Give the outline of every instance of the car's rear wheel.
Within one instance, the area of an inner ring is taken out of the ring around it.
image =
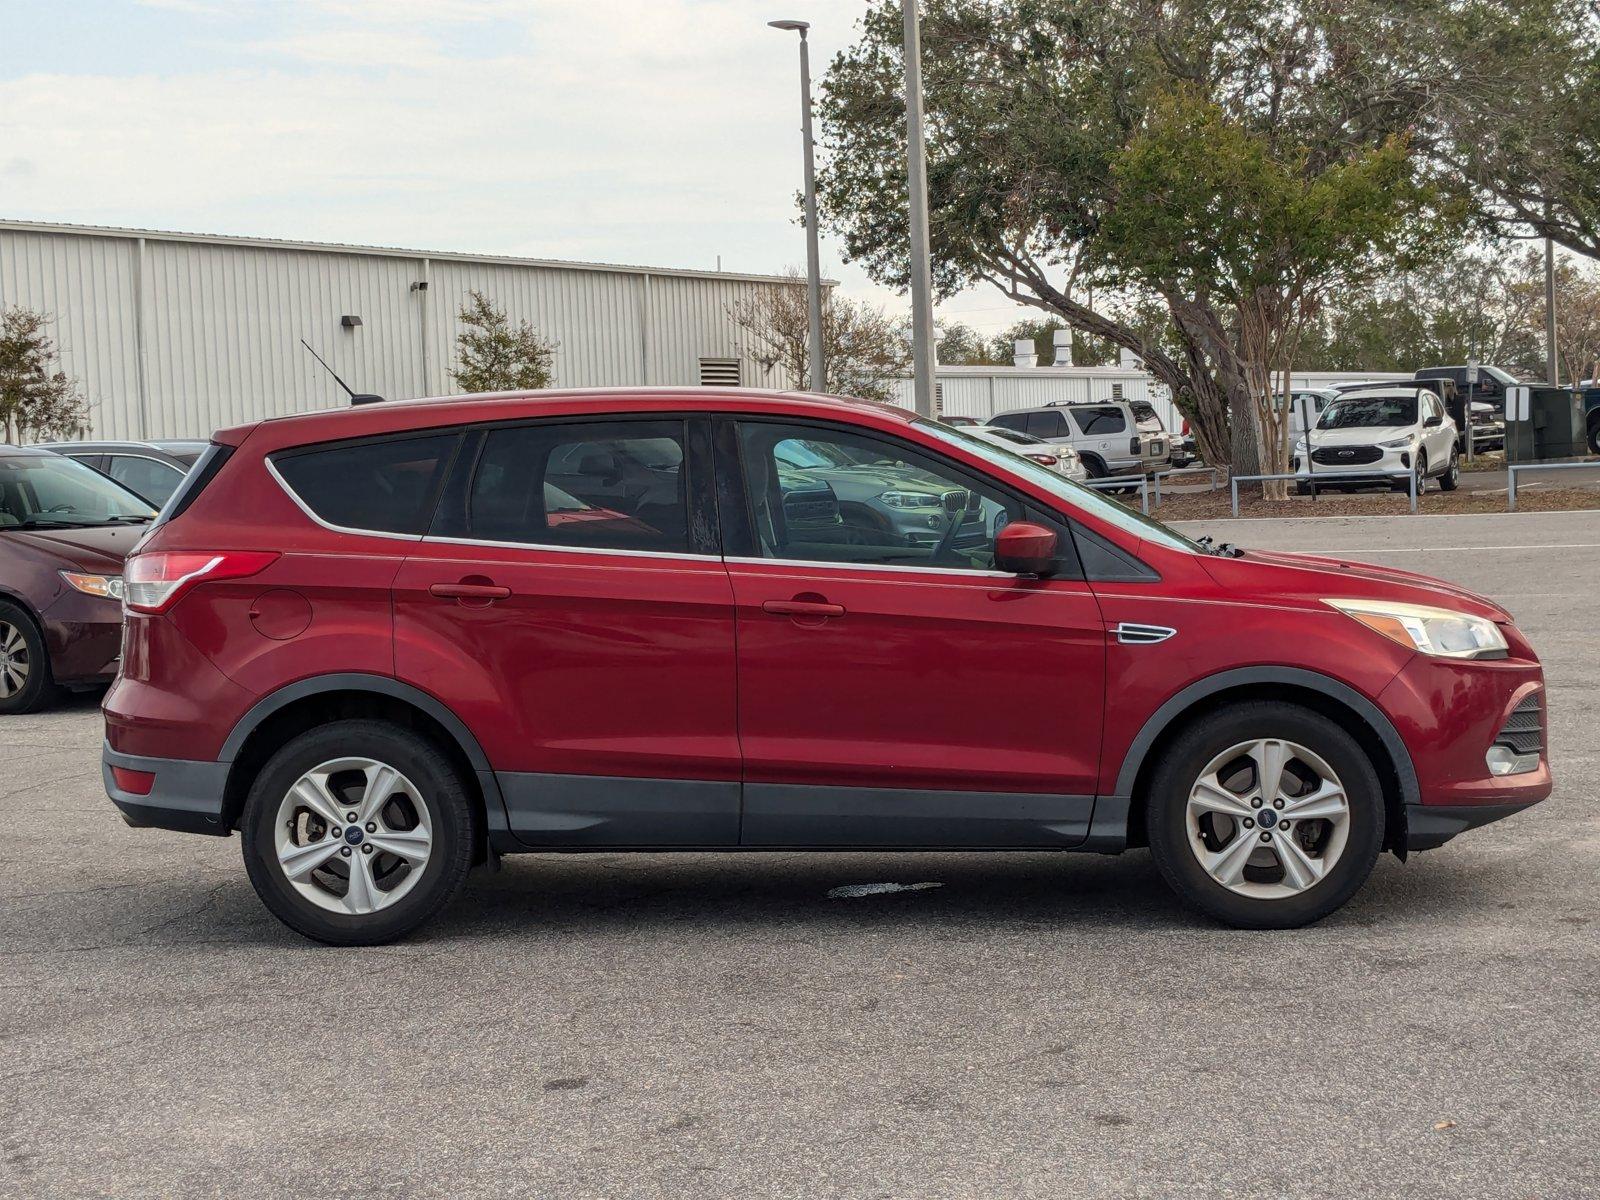
[[[1590,452],[1600,456],[1600,420],[1591,421],[1588,427],[1588,439]]]
[[[58,698],[59,689],[54,683],[44,637],[29,613],[18,605],[0,601],[0,715],[28,713],[44,707]]]
[[[470,867],[475,835],[476,814],[457,771],[434,746],[397,727],[380,721],[345,720],[294,737],[265,764],[250,789],[242,821],[243,853],[250,880],[264,903],[281,921],[310,938],[339,945],[379,944],[403,937],[435,914],[457,893]]]
[[[1253,702],[1230,707],[1204,718],[1182,733],[1164,756],[1151,782],[1146,822],[1153,856],[1165,879],[1185,901],[1225,923],[1242,928],[1293,928],[1314,922],[1343,905],[1367,879],[1383,843],[1385,812],[1380,783],[1370,759],[1351,735],[1328,718],[1299,706]]]

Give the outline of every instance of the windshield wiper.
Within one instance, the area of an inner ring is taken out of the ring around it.
[[[153,519],[151,516],[139,514],[117,514],[107,519],[112,523],[147,523]]]
[[[29,519],[9,525],[0,525],[0,529],[21,530],[48,529],[66,529],[82,527],[81,523],[46,519]]]

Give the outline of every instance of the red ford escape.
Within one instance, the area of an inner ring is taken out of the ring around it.
[[[127,562],[122,670],[106,700],[105,786],[129,823],[241,838],[247,872],[266,906],[297,931],[325,942],[378,943],[406,934],[446,904],[475,862],[517,851],[1150,849],[1165,878],[1190,904],[1236,927],[1298,927],[1338,908],[1362,885],[1380,851],[1424,851],[1549,794],[1541,665],[1505,610],[1469,592],[1417,575],[1324,558],[1250,552],[1193,542],[986,440],[884,406],[812,396],[716,389],[507,394],[395,403],[269,421],[221,432]]]

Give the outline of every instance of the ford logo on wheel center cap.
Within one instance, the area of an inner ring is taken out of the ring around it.
[[[357,825],[352,824],[345,829],[344,837],[348,844],[352,846],[356,845],[362,842],[364,837],[363,830]]]
[[[1269,829],[1274,827],[1277,822],[1277,814],[1273,809],[1264,807],[1257,814],[1258,822],[1262,828]]]

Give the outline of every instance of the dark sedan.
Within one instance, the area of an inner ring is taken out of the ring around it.
[[[72,458],[109,476],[158,508],[164,504],[208,445],[207,441],[174,439],[157,441],[106,441],[47,443],[40,447]]]
[[[121,648],[122,562],[155,514],[154,507],[125,487],[85,465],[49,451],[0,445],[0,715],[33,711],[51,702],[63,687],[75,689],[107,682],[116,673]]]

